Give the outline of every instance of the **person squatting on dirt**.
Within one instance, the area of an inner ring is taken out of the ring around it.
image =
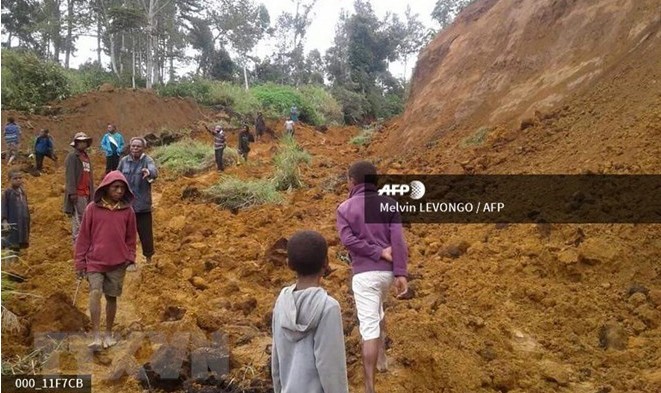
[[[75,243],[79,230],[83,214],[87,205],[90,201],[90,197],[94,194],[93,173],[90,158],[85,150],[91,146],[92,138],[87,136],[84,132],[77,132],[70,145],[74,147],[74,151],[69,153],[65,160],[65,181],[64,212],[72,218],[72,234],[73,242]]]
[[[348,393],[348,388],[342,316],[339,303],[321,287],[321,278],[328,265],[326,240],[319,233],[312,231],[299,231],[292,236],[287,245],[288,266],[298,275],[296,283],[282,289],[275,303],[272,320],[272,356],[271,363],[274,393]]]
[[[2,229],[3,234],[2,239],[2,248],[8,248],[14,251],[18,251],[29,246],[30,225],[30,216],[27,197],[23,187],[23,174],[18,170],[13,170],[9,172],[10,187],[4,190],[2,194],[2,211],[1,215]]]
[[[117,169],[119,170],[127,180],[134,197],[132,202],[132,206],[135,213],[137,226],[137,231],[139,235],[142,248],[142,252],[146,259],[146,263],[150,263],[154,252],[152,209],[152,183],[158,176],[158,172],[154,160],[143,152],[147,144],[146,139],[139,137],[135,137],[130,140],[129,146],[130,150],[129,154],[121,159]],[[130,264],[127,269],[129,271],[134,271],[138,268],[136,264]]]
[[[120,171],[111,171],[104,178],[101,184],[94,194],[93,201],[87,205],[80,228],[80,232],[75,244],[75,268],[77,277],[81,279],[86,277],[89,283],[89,306],[92,325],[93,341],[87,346],[93,350],[110,347],[118,343],[111,333],[117,310],[117,297],[121,296],[127,265],[135,263],[136,253],[136,219],[131,203],[133,195],[125,178]],[[106,330],[103,336],[99,332],[102,293],[106,299]]]
[[[243,130],[239,134],[238,138],[239,142],[238,149],[239,155],[243,157],[244,161],[248,161],[248,154],[250,151],[250,143],[255,141],[254,136],[250,133],[248,125],[245,125]]]
[[[49,133],[49,129],[42,129],[39,136],[36,139],[34,148],[36,164],[36,168],[39,172],[43,169],[43,165],[44,157],[47,157],[54,161],[57,161],[54,151],[54,142],[52,137]]]
[[[366,175],[376,175],[376,167],[367,161],[360,161],[351,165],[348,171],[348,185],[351,195],[336,209],[336,226],[342,243],[350,253],[353,276],[352,286],[363,344],[362,352],[366,393],[373,393],[375,368],[385,372],[387,368],[387,359],[385,355],[385,319],[383,304],[393,280],[399,297],[408,291],[407,274],[408,252],[402,229],[399,213],[394,213],[381,223],[372,223],[368,225],[365,221],[365,203],[377,204],[391,200],[387,197],[378,195],[376,185],[366,181]]]
[[[20,139],[21,131],[19,126],[15,123],[15,119],[12,117],[8,117],[8,122],[4,128],[5,134],[5,142],[8,150],[7,153],[7,163],[10,164],[14,161],[17,155],[20,144]]]
[[[206,130],[213,135],[214,139],[214,150],[215,160],[217,167],[217,171],[224,171],[223,153],[226,146],[226,136],[223,129],[222,125],[216,125],[213,131],[205,125]]]
[[[111,171],[116,170],[121,156],[124,150],[125,144],[123,137],[116,129],[115,125],[111,124],[107,124],[107,131],[100,142],[100,146],[106,156],[106,174]]]

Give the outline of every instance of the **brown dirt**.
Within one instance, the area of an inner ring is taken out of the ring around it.
[[[115,124],[126,139],[152,132],[189,130],[198,128],[194,123],[204,117],[206,112],[193,101],[176,98],[164,98],[146,90],[115,89],[111,91],[96,91],[76,96],[50,104],[50,115],[35,115],[12,111],[2,111],[2,124],[5,124],[7,116],[14,116],[25,134],[23,141],[28,141],[31,135],[37,136],[41,128],[48,128],[55,140],[57,152],[64,154],[75,132],[83,131],[94,138],[94,147],[98,146],[109,122]]]
[[[460,22],[438,37],[422,54],[406,114],[392,122],[370,149],[352,147],[347,141],[358,132],[353,128],[331,128],[326,135],[302,126],[297,137],[315,159],[301,171],[307,188],[287,194],[283,206],[265,206],[233,213],[195,199],[181,197],[186,189],[209,187],[220,177],[215,171],[181,178],[166,173],[154,184],[156,264],[128,276],[116,326],[125,340],[92,361],[96,391],[133,392],[144,389],[133,377],[108,381],[108,374],[120,375],[135,354],[135,364],[145,364],[159,347],[142,339],[141,333],[186,331],[196,338],[220,329],[227,332],[231,348],[231,376],[243,387],[268,379],[270,312],[279,289],[293,279],[282,258],[283,241],[300,228],[318,229],[328,239],[332,273],[324,283],[343,309],[351,392],[361,392],[360,343],[349,284],[350,269],[340,258],[341,247],[334,226],[334,208],[347,196],[343,176],[349,162],[371,155],[384,173],[659,173],[661,35],[654,1],[516,1],[478,1],[460,17]],[[390,371],[376,377],[379,392],[657,392],[661,387],[661,233],[659,225],[414,225],[407,229],[413,299],[389,302]],[[69,241],[70,223],[60,211],[63,171],[59,164],[39,178],[27,177],[26,186],[33,215],[33,238],[24,258],[30,278],[17,289],[43,296],[75,290]],[[272,172],[272,143],[255,143],[250,163],[227,171],[244,179],[266,177]],[[166,122],[142,92],[145,101],[132,104],[144,123],[169,128],[211,117],[191,110],[189,122]],[[103,131],[104,117],[80,117],[61,115],[68,127]],[[7,302],[26,318],[44,299],[20,297]],[[13,337],[8,349],[3,348],[3,360],[26,349]],[[77,306],[84,312],[88,294],[84,287]],[[173,100],[172,112],[190,104]],[[103,157],[94,155],[95,169],[103,167]]]
[[[56,333],[61,332],[70,334],[85,332],[90,325],[89,317],[87,316],[72,304],[72,297],[61,292],[55,292],[44,301],[43,306],[35,313],[30,322],[31,336],[47,333]]]

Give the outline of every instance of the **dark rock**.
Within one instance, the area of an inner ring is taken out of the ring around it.
[[[622,350],[626,348],[628,339],[627,334],[622,326],[616,322],[611,321],[602,326],[599,330],[599,346],[605,349],[609,349]]]
[[[629,287],[627,292],[628,296],[631,296],[637,293],[641,293],[645,295],[649,294],[649,289],[643,285],[638,283],[632,283]]]
[[[271,245],[271,247],[265,252],[265,260],[275,266],[285,266],[287,263],[287,248],[288,240],[285,238],[281,238]]]
[[[181,320],[186,313],[186,309],[176,306],[174,306],[170,305],[169,307],[168,305],[164,311],[162,318],[162,321],[174,321]]]
[[[195,187],[188,185],[190,186],[186,186],[182,192],[182,194],[181,198],[184,199],[192,199],[197,198],[201,196],[201,194],[197,187]]]

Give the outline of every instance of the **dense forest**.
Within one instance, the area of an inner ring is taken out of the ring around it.
[[[306,34],[314,19],[316,3],[325,0],[291,0],[288,9],[279,15],[270,15],[265,5],[249,0],[11,0],[2,2],[3,56],[3,108],[30,109],[54,99],[91,90],[106,82],[122,87],[153,88],[165,95],[190,96],[205,104],[237,104],[237,98],[227,99],[228,94],[213,94],[213,89],[243,86],[246,91],[253,86],[268,84],[286,85],[295,89],[311,84],[323,89],[341,107],[343,122],[354,123],[390,117],[402,111],[406,94],[406,79],[393,76],[388,65],[397,60],[410,69],[420,49],[461,10],[472,0],[438,0],[431,16],[439,23],[433,28],[424,26],[419,17],[409,6],[403,16],[389,12],[379,19],[368,0],[354,0],[353,10],[342,10],[336,23],[333,44],[323,53],[316,49],[305,52]],[[82,36],[96,37],[96,60],[72,70],[70,66]],[[266,40],[276,43],[276,51],[268,56],[257,57],[255,49]]]

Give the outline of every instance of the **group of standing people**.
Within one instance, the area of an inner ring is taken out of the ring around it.
[[[124,140],[114,127],[110,127],[100,143],[106,155],[106,174],[98,189],[94,189],[92,167],[87,151],[93,139],[81,131],[75,135],[71,144],[75,148],[67,157],[65,163],[66,193],[64,203],[64,211],[71,216],[74,247],[74,259],[76,274],[79,279],[87,278],[90,286],[89,308],[92,323],[93,339],[89,346],[93,350],[111,347],[118,342],[111,332],[117,310],[117,297],[121,296],[125,272],[137,270],[136,259],[136,241],[139,236],[146,263],[150,264],[154,253],[151,184],[158,176],[158,171],[152,158],[145,154],[146,140],[140,137],[130,138],[128,155],[119,158],[124,146]],[[101,296],[106,298],[106,331],[100,334]]]
[[[83,132],[75,133],[70,145],[73,149],[65,158],[65,192],[63,206],[64,212],[71,217],[75,268],[78,279],[87,278],[90,286],[89,305],[94,339],[89,346],[93,349],[106,348],[117,343],[111,332],[117,309],[117,297],[121,295],[125,271],[136,270],[136,240],[139,235],[145,260],[149,264],[154,253],[152,222],[152,183],[158,176],[158,171],[152,158],[145,154],[146,140],[140,137],[131,138],[129,145],[129,153],[121,158],[124,147],[124,139],[110,124],[100,146],[106,155],[106,173],[99,187],[95,189],[93,167],[88,151],[93,139]],[[30,218],[27,197],[23,187],[23,176],[21,170],[11,170],[9,176],[11,186],[2,193],[2,247],[17,252],[29,246]],[[44,150],[34,150],[45,155],[53,148],[47,130],[43,130],[35,146],[44,146]],[[104,335],[99,332],[102,294],[106,299],[106,330]],[[44,160],[38,156],[38,162]]]
[[[71,216],[74,247],[74,261],[77,278],[87,278],[90,287],[89,306],[92,324],[93,338],[89,346],[93,350],[110,347],[118,343],[112,331],[117,309],[117,299],[122,293],[125,272],[136,269],[136,243],[139,236],[146,261],[150,263],[154,250],[152,224],[152,181],[158,177],[158,171],[152,158],[145,154],[146,140],[136,136],[129,141],[129,153],[123,157],[124,140],[114,127],[110,127],[100,143],[106,155],[106,173],[99,187],[95,189],[92,165],[87,149],[92,145],[92,138],[82,132],[76,133],[70,145],[74,148],[65,159],[65,186],[64,211]],[[272,377],[275,392],[307,392],[348,393],[348,387],[342,314],[339,303],[322,288],[321,279],[328,270],[328,245],[322,235],[314,231],[299,231],[292,236],[287,245],[288,266],[297,274],[297,282],[282,289],[274,305],[272,324]],[[375,371],[387,369],[384,303],[390,287],[394,285],[398,298],[408,291],[407,275],[408,253],[399,213],[392,213],[380,223],[366,224],[365,203],[389,203],[389,198],[378,195],[376,184],[370,182],[377,173],[375,165],[360,160],[349,167],[347,173],[349,196],[336,210],[336,228],[342,244],[349,250],[352,272],[352,289],[362,342],[362,355],[365,393],[375,393]],[[11,229],[10,244],[17,249],[27,247],[30,221],[26,195],[22,187],[22,173],[15,170],[10,173],[11,187],[2,193],[2,231]],[[222,171],[222,154],[227,142],[221,125],[212,130],[217,163]],[[101,299],[106,296],[106,330],[100,331]],[[239,134],[239,149],[247,154],[246,143]],[[240,132],[250,134],[247,126]]]

